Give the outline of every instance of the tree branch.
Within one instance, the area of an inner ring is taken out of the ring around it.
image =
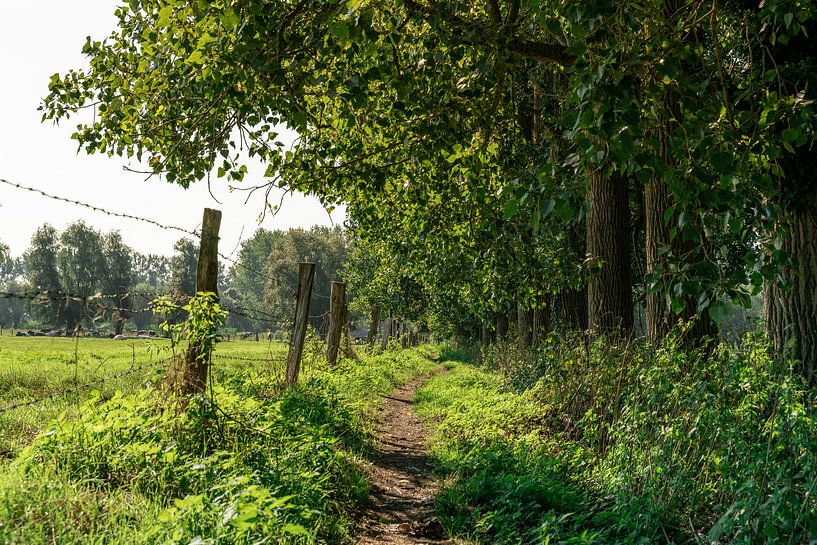
[[[565,47],[557,44],[550,44],[539,41],[529,41],[513,39],[505,45],[508,52],[541,62],[557,63],[566,67],[575,63],[576,57],[567,53]],[[439,15],[433,6],[427,6],[413,0],[404,0],[405,7],[411,12],[428,18]],[[467,26],[467,22],[457,17],[449,17],[448,21],[461,29]]]
[[[545,42],[534,42],[518,40],[513,40],[506,45],[509,51],[520,56],[533,59],[542,62],[553,62],[564,66],[568,66],[575,63],[576,57],[566,52],[566,48],[560,45],[544,43]]]

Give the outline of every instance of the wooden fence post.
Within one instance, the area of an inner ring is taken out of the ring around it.
[[[330,366],[334,366],[337,360],[338,353],[344,325],[345,289],[345,284],[341,282],[333,282],[331,283],[330,302],[330,321],[329,330],[327,338],[327,360]]]
[[[197,269],[197,292],[211,292],[217,295],[218,271],[218,245],[221,216],[221,211],[205,207],[203,215],[199,255]],[[200,393],[205,391],[209,374],[211,355],[203,353],[203,347],[194,340],[187,349],[185,367],[182,372],[181,390],[184,395]]]
[[[299,263],[299,277],[295,317],[291,343],[287,361],[286,382],[289,386],[297,383],[300,365],[308,324],[310,303],[315,271],[315,263]]]
[[[374,345],[377,336],[379,324],[380,316],[380,305],[373,305],[371,309],[371,313],[370,318],[368,336],[368,342],[370,345]]]

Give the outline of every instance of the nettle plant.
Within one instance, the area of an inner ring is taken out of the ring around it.
[[[178,371],[171,374],[171,382],[181,385],[195,384],[198,380],[203,386],[208,380],[210,358],[220,337],[218,331],[224,324],[228,313],[220,307],[217,294],[210,292],[198,292],[195,296],[190,298],[186,304],[181,305],[167,296],[160,297],[154,301],[154,312],[166,316],[165,320],[160,323],[160,328],[167,333],[171,341],[172,360],[174,364],[170,369]],[[183,357],[175,350],[186,342],[187,346],[183,362],[178,361]],[[173,320],[182,313],[187,314],[184,320]],[[192,387],[184,390],[199,391],[204,389]]]

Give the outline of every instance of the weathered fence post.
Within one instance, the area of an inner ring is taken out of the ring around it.
[[[303,348],[308,326],[309,311],[315,268],[315,263],[299,263],[299,276],[294,326],[290,348],[287,361],[286,383],[291,386],[297,382]]]
[[[392,334],[393,320],[391,316],[384,321],[383,334],[381,340],[381,349],[385,349]]]
[[[368,342],[370,345],[374,345],[377,336],[379,324],[380,316],[380,305],[372,305],[371,311],[368,334]]]
[[[217,294],[218,272],[218,245],[221,216],[221,211],[205,207],[203,215],[199,255],[197,269],[197,281],[196,292],[208,292]],[[203,353],[203,347],[194,340],[187,349],[186,356],[186,364],[182,377],[181,386],[183,394],[187,395],[204,392],[209,374],[211,355]]]
[[[327,360],[330,366],[334,366],[337,360],[338,353],[344,325],[345,289],[345,284],[341,282],[333,282],[331,283],[330,302],[330,321],[329,330],[327,338]]]

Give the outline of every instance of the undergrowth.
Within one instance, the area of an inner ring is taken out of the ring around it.
[[[185,544],[337,543],[350,536],[350,513],[367,495],[367,484],[356,462],[368,445],[370,413],[377,401],[376,393],[388,393],[395,385],[436,367],[420,350],[387,353],[358,360],[344,360],[333,369],[312,369],[301,385],[284,391],[267,373],[245,370],[213,388],[213,397],[195,397],[185,409],[163,399],[160,389],[144,389],[130,395],[116,394],[111,399],[92,398],[73,416],[59,419],[0,474],[0,544]]]
[[[520,350],[512,343],[496,345],[482,353],[479,366],[448,363],[451,373],[434,379],[418,393],[419,411],[436,423],[433,451],[447,484],[436,501],[441,519],[450,532],[483,543],[614,543],[801,544],[817,542],[817,393],[802,382],[789,361],[771,357],[763,338],[748,336],[738,349],[724,345],[704,351],[683,351],[671,339],[658,348],[645,343],[586,342],[580,337],[551,336],[538,351]]]

